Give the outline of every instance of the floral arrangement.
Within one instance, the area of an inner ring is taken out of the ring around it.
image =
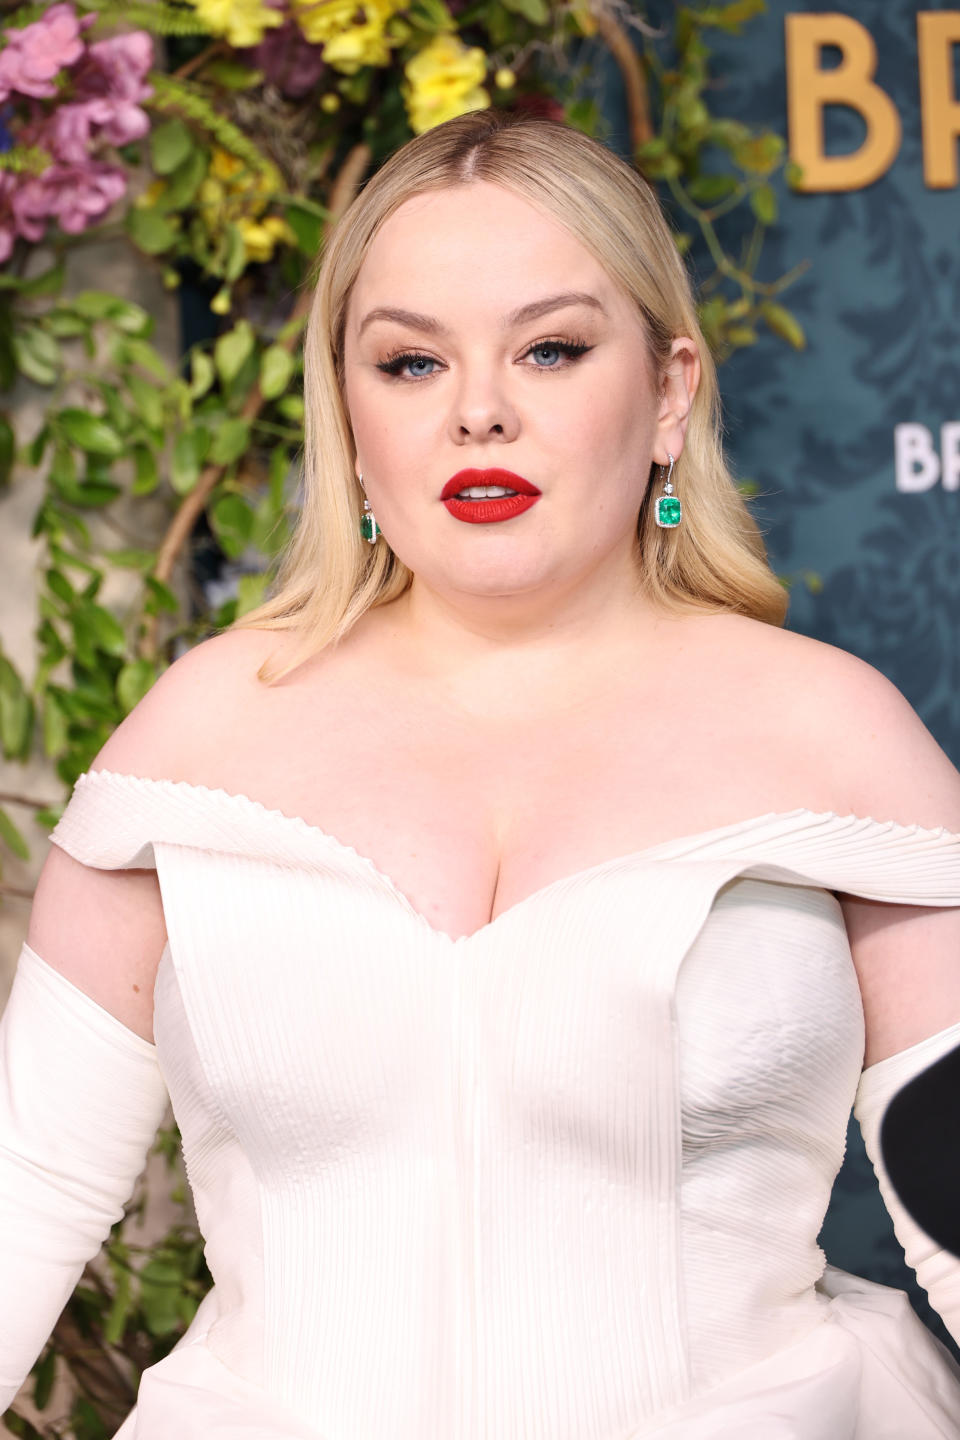
[[[793,274],[761,279],[762,237],[777,218],[777,189],[784,179],[784,141],[714,112],[708,37],[714,28],[736,33],[763,7],[763,0],[675,4],[670,27],[655,27],[640,0],[268,0],[59,0],[8,12],[0,34],[0,392],[28,384],[44,399],[42,421],[27,434],[16,405],[0,413],[0,500],[26,469],[43,475],[33,529],[39,548],[35,673],[24,677],[0,648],[0,749],[8,762],[45,754],[66,790],[178,651],[256,605],[292,524],[303,417],[300,344],[316,254],[365,176],[410,136],[468,111],[498,105],[553,117],[603,138],[606,132],[597,77],[613,69],[622,81],[632,159],[667,199],[681,249],[699,247],[703,329],[719,357],[756,340],[762,327],[801,347],[803,332],[780,298]],[[67,1434],[90,1440],[112,1433],[132,1403],[131,1375],[166,1352],[189,1322],[207,1282],[199,1239],[189,1218],[145,1254],[130,1237],[142,1195],[107,1247],[105,1267],[89,1269],[36,1370],[33,1401],[44,1411],[57,1370],[67,1367],[78,1387],[69,1416],[40,1429],[13,1410],[4,1423],[16,1435]],[[206,332],[173,361],[153,344],[154,317],[121,294],[71,286],[71,258],[76,246],[126,243],[207,321]],[[50,826],[59,808],[34,796],[0,795],[0,856],[28,857],[27,823]],[[193,559],[214,551],[226,583],[200,588]],[[132,600],[105,604],[102,587],[122,571]],[[0,903],[28,902],[30,893],[0,875]],[[172,1157],[176,1138],[165,1132],[160,1143]]]

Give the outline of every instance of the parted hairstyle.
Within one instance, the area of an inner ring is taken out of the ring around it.
[[[396,598],[411,584],[411,572],[382,539],[370,546],[358,529],[363,497],[354,470],[355,449],[343,392],[344,323],[352,288],[373,238],[390,215],[414,195],[487,180],[515,193],[559,222],[594,255],[637,307],[646,329],[654,375],[663,377],[674,337],[687,335],[699,346],[702,374],[673,478],[683,509],[682,525],[672,530],[656,525],[651,483],[638,513],[636,554],[639,582],[646,595],[666,609],[737,612],[775,625],[784,623],[787,593],[768,565],[761,535],[723,460],[716,370],[700,331],[689,278],[654,192],[641,177],[600,143],[561,123],[490,109],[448,121],[409,141],[372,177],[337,224],[323,254],[305,336],[304,359],[305,433],[301,511],[293,535],[278,565],[273,596],[235,622],[235,626],[297,631],[282,664],[266,660],[259,677],[271,684],[344,635],[369,608]]]

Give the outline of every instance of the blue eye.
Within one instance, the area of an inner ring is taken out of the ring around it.
[[[431,375],[437,362],[429,356],[414,352],[405,352],[390,357],[386,360],[378,363],[377,368],[387,374],[397,377],[401,377],[403,372],[409,368],[409,374],[403,378],[423,378]]]
[[[532,345],[525,355],[534,357],[534,368],[546,369],[567,368],[566,362],[574,362],[594,347],[583,341],[544,340]]]

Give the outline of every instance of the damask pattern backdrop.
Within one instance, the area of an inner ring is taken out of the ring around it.
[[[849,650],[884,672],[906,695],[955,764],[960,764],[960,493],[955,453],[960,431],[942,430],[960,421],[960,199],[958,189],[930,189],[924,182],[917,33],[917,11],[946,8],[894,0],[851,0],[837,6],[768,0],[767,14],[750,22],[739,39],[718,41],[719,109],[786,133],[785,16],[832,9],[856,19],[871,34],[877,49],[876,80],[899,112],[903,141],[888,173],[861,190],[832,193],[780,193],[781,221],[770,240],[765,263],[770,279],[807,258],[811,268],[783,297],[806,328],[808,347],[798,354],[770,336],[731,357],[721,371],[730,452],[736,472],[761,488],[755,507],[777,572],[793,580],[788,627]],[[892,1234],[855,1126],[851,1127],[847,1162],[838,1180],[821,1243],[834,1264],[908,1289],[926,1319],[930,1313]],[[826,153],[851,152],[864,141],[867,126],[853,110],[832,106],[825,112]],[[900,486],[895,452],[895,426],[926,427],[901,432]],[[837,728],[861,723],[856,715],[837,715]],[[946,464],[939,455],[942,437],[947,443]]]

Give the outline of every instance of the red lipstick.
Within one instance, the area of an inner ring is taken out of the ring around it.
[[[493,523],[513,518],[527,510],[540,498],[541,491],[529,481],[507,470],[494,468],[490,469],[465,469],[452,476],[443,487],[440,498],[452,516],[468,523]],[[474,487],[499,487],[515,492],[514,494],[483,499],[457,498],[460,493]]]

